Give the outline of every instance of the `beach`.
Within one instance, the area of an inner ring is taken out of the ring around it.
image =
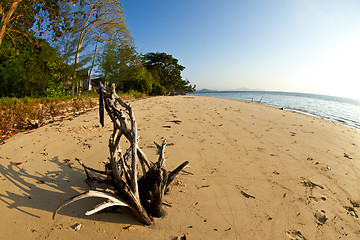
[[[170,145],[165,148],[166,168],[172,170],[184,161],[189,161],[189,165],[171,185],[168,194],[164,197],[166,216],[162,218],[155,218],[152,226],[145,226],[125,211],[113,213],[105,212],[89,216],[83,214],[98,203],[100,199],[85,199],[64,207],[53,221],[52,213],[62,201],[89,189],[85,182],[86,174],[74,158],[79,158],[87,166],[102,170],[109,154],[108,141],[113,128],[109,118],[105,117],[105,128],[101,127],[97,109],[68,120],[58,121],[35,130],[17,134],[0,147],[0,210],[2,222],[0,229],[1,239],[176,239],[185,235],[187,239],[360,239],[359,203],[360,197],[360,131],[318,118],[267,106],[233,100],[193,96],[162,96],[129,101],[133,107],[138,127],[139,145],[150,160],[157,161],[155,141],[159,143],[165,138]]]

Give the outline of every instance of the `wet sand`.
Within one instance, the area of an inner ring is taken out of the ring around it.
[[[102,170],[109,153],[107,145],[112,126],[110,119],[106,118],[104,128],[100,127],[97,110],[75,118],[70,121],[56,122],[30,132],[17,134],[0,147],[0,210],[2,221],[0,232],[2,239],[172,239],[186,235],[188,239],[360,239],[359,201],[360,197],[360,131],[312,117],[261,105],[230,100],[205,97],[174,96],[148,98],[132,102],[138,126],[139,144],[150,160],[157,161],[153,140],[160,142],[165,138],[171,145],[166,148],[167,169],[172,169],[188,159],[190,165],[174,182],[165,198],[167,216],[155,220],[153,226],[144,226],[124,210],[117,213],[104,212],[90,216],[84,216],[85,211],[94,208],[100,201],[96,199],[85,199],[63,208],[53,221],[52,212],[60,202],[90,188],[85,182],[86,175],[74,158],[80,158],[86,165]],[[77,224],[81,224],[80,230],[76,230]]]

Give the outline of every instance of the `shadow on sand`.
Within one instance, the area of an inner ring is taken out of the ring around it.
[[[49,222],[52,218],[53,212],[61,202],[73,196],[90,189],[85,182],[86,176],[82,168],[76,167],[77,162],[71,161],[75,165],[70,165],[64,162],[65,159],[60,161],[58,157],[55,157],[50,160],[46,160],[51,168],[56,170],[52,171],[48,170],[44,173],[34,171],[31,175],[26,169],[28,164],[9,162],[7,167],[0,165],[0,173],[7,179],[2,179],[10,182],[16,187],[5,191],[5,193],[0,193],[0,201],[4,202],[7,206],[33,218],[41,218],[44,216],[39,216],[36,211],[32,211],[32,208],[49,212]],[[117,223],[137,225],[142,225],[137,220],[128,213],[126,209],[119,209],[115,212],[104,212],[88,216],[83,215],[86,211],[95,208],[96,205],[105,200],[100,198],[87,198],[71,204],[60,210],[55,218],[60,218],[64,215],[77,218],[82,218],[90,220]],[[91,189],[100,186],[94,183]],[[99,187],[106,188],[105,184]],[[36,168],[35,164],[33,167]]]

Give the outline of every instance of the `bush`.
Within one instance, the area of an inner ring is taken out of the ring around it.
[[[45,92],[46,97],[51,98],[61,98],[70,96],[72,94],[68,91],[65,91],[64,88],[64,84],[61,82],[57,84],[53,83],[55,82],[50,82],[48,87]]]
[[[144,97],[144,94],[140,92],[130,89],[128,92],[128,94],[134,96],[136,98],[140,98]]]
[[[158,83],[154,83],[152,87],[151,95],[162,95],[166,94],[166,90],[165,87],[164,87]]]

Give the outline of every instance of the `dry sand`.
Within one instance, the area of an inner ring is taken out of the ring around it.
[[[1,239],[174,239],[185,234],[188,239],[360,239],[360,210],[356,206],[360,197],[360,131],[312,117],[265,106],[230,100],[203,97],[175,96],[171,97],[157,97],[139,100],[132,102],[138,124],[140,139],[139,144],[150,159],[157,160],[153,141],[161,142],[163,138],[174,145],[166,147],[167,168],[172,169],[187,159],[190,164],[171,187],[164,200],[172,206],[163,206],[167,213],[163,219],[155,219],[153,226],[144,226],[127,213],[101,213],[86,217],[83,212],[94,207],[100,201],[96,199],[86,199],[72,204],[62,209],[53,221],[51,217],[53,211],[61,201],[89,188],[85,183],[85,173],[73,158],[78,157],[89,166],[103,170],[102,162],[108,158],[108,140],[112,127],[110,120],[105,118],[105,128],[99,127],[97,110],[67,121],[54,123],[28,133],[17,134],[0,147],[0,210],[1,218],[0,233]],[[181,120],[178,125],[173,120]]]

